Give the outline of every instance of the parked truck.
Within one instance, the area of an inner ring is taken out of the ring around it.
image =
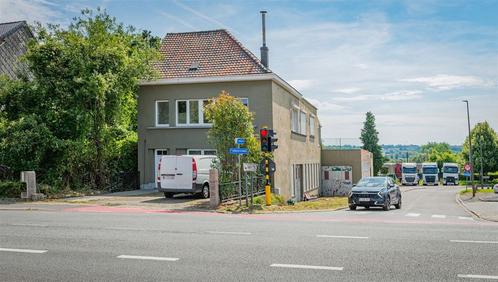
[[[454,163],[443,163],[443,169],[442,167],[443,173],[443,184],[446,185],[450,184],[456,185],[458,184],[459,176],[459,168],[458,164]]]
[[[439,176],[438,178],[439,171],[437,163],[423,163],[422,166],[422,175],[423,185],[438,185],[439,183]]]
[[[419,178],[417,172],[417,164],[415,163],[403,163],[402,166],[402,185],[417,185],[419,180]]]

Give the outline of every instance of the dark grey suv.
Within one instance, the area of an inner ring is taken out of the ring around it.
[[[400,209],[402,204],[402,199],[401,192],[399,188],[390,177],[364,177],[352,189],[348,198],[349,208],[355,211],[357,206],[362,206],[368,209],[373,206],[381,207],[386,211],[390,210],[391,205],[395,205],[396,209]]]

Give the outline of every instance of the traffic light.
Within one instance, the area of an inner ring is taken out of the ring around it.
[[[276,143],[278,140],[278,138],[276,138],[277,133],[273,130],[270,130],[269,133],[269,144],[270,152],[273,151],[278,148],[278,145]]]
[[[266,152],[270,152],[271,148],[270,139],[270,131],[266,128],[262,128],[264,129],[260,129],[261,150],[261,151]]]

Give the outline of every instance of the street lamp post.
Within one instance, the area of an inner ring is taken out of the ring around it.
[[[471,134],[470,119],[469,108],[469,104],[468,100],[463,100],[462,102],[466,103],[467,112],[468,128],[469,149],[469,161],[471,169],[470,174],[471,172],[470,178],[472,186],[473,196],[474,198],[476,193],[476,188],[473,181],[474,181],[474,168],[472,154],[472,143]]]

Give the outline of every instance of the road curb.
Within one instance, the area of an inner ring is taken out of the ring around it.
[[[460,195],[457,191],[456,197],[456,201],[465,211],[473,216],[477,217],[478,219],[490,222],[498,222],[497,220],[489,219],[480,215],[480,214],[471,209],[468,205],[464,203],[462,199],[461,200]]]

